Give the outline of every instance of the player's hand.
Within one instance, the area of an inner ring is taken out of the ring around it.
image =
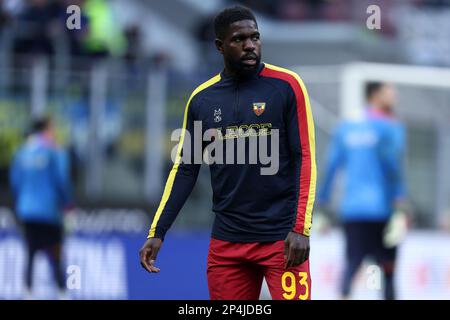
[[[286,269],[297,266],[309,259],[310,246],[309,237],[303,235],[295,232],[289,232],[289,233],[285,241],[285,255],[286,263],[285,267]]]
[[[160,272],[160,269],[154,266],[158,253],[162,244],[162,240],[158,238],[149,238],[142,247],[139,252],[141,266],[149,272],[152,273],[156,273]]]

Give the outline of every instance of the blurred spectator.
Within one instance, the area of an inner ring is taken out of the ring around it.
[[[90,137],[89,132],[89,124],[92,113],[92,109],[89,102],[89,93],[85,90],[78,99],[67,105],[67,113],[69,117],[71,125],[71,146],[76,157],[81,163],[85,164],[88,159],[88,146]],[[121,133],[123,116],[120,104],[114,97],[108,97],[105,103],[104,110],[101,117],[101,124],[97,129],[98,134],[102,148],[102,152],[111,155],[114,151]]]
[[[142,37],[140,29],[137,25],[129,26],[125,31],[125,36],[127,44],[126,50],[124,56],[125,60],[129,63],[134,63],[140,59],[143,55],[142,41]]]
[[[405,228],[404,210],[406,198],[402,175],[402,158],[405,142],[403,126],[394,118],[394,106],[396,102],[396,93],[393,86],[381,83],[369,83],[366,94],[368,105],[366,112],[360,119],[345,121],[339,125],[332,139],[325,175],[317,200],[318,207],[329,202],[333,180],[336,172],[340,169],[345,170],[345,180],[344,191],[339,211],[343,223],[346,245],[346,266],[343,277],[341,292],[343,298],[349,298],[352,281],[365,257],[371,255],[384,271],[384,298],[390,300],[395,298],[394,281],[394,274],[397,246],[404,236]]]
[[[441,8],[446,7],[450,7],[450,0],[416,0],[416,6],[429,7]]]
[[[450,27],[450,7],[448,1],[419,1],[415,6],[407,7],[400,11],[395,20],[398,33],[398,39],[409,62],[416,64],[438,66],[450,66],[450,47],[449,43]]]
[[[0,0],[0,31],[6,26],[11,19],[10,15],[9,14],[5,8],[3,0]]]
[[[198,40],[201,58],[201,61],[205,61],[200,66],[205,69],[206,72],[214,72],[212,71],[222,67],[223,62],[221,56],[217,54],[217,50],[214,43],[215,39],[213,23],[214,16],[209,16],[209,15],[202,18],[195,31],[195,35]]]
[[[272,1],[268,0],[264,1],[250,0],[240,0],[239,2],[257,11],[275,18],[285,20],[338,20],[349,19],[351,16],[352,1],[344,0],[336,0],[332,1],[320,0],[286,0]]]
[[[83,43],[88,35],[89,23],[88,18],[84,12],[84,10],[80,10],[80,25],[81,29],[77,29],[69,30],[68,28],[62,27],[65,31],[69,43],[70,49],[70,53],[74,56],[81,56],[86,55],[83,47]],[[83,8],[84,3],[85,5],[85,0],[65,0],[65,4],[64,9],[61,13],[62,26],[64,26],[66,20],[68,16],[66,10],[69,6],[74,5],[78,6],[79,8]]]
[[[316,20],[321,18],[321,12],[323,8],[324,1],[304,1],[286,0],[281,1],[277,10],[278,16],[279,18],[287,20],[302,20],[309,19]]]
[[[25,298],[32,298],[33,277],[33,261],[37,252],[43,250],[48,256],[53,272],[54,278],[58,285],[60,298],[65,298],[65,278],[61,263],[61,246],[63,241],[62,210],[71,205],[71,198],[68,156],[56,144],[53,124],[50,118],[42,118],[33,122],[31,133],[26,141],[19,149],[14,158],[11,168],[11,185],[15,197],[17,218],[23,225],[28,251],[28,260],[26,268],[26,289],[24,293]]]
[[[14,52],[19,55],[26,55],[25,62],[29,61],[29,55],[54,55],[56,51],[55,47],[64,45],[56,40],[57,36],[65,35],[69,46],[69,52],[74,56],[104,57],[113,56],[120,56],[124,54],[126,49],[126,39],[121,28],[116,22],[110,3],[104,0],[67,0],[63,1],[49,0],[31,0],[15,10],[15,35]],[[67,8],[71,5],[75,5],[81,8],[81,29],[70,30],[66,28]]]
[[[17,17],[19,26],[18,31],[20,32],[17,37],[14,50],[18,54],[40,54],[49,55],[54,53],[54,48],[52,44],[52,37],[58,28],[58,19],[61,8],[59,2],[48,0],[30,0],[27,4],[22,12]]]
[[[276,15],[276,10],[279,5],[279,1],[265,0],[241,0],[237,2],[239,2],[243,5],[256,11],[261,12],[265,14],[272,15]]]
[[[83,48],[88,55],[99,57],[105,57],[110,55],[115,56],[120,56],[124,54],[126,49],[126,40],[123,31],[116,21],[110,3],[104,0],[85,0],[82,10],[88,19],[88,28],[86,37],[83,38],[82,43]]]

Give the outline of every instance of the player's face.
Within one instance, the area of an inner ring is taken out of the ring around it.
[[[397,100],[397,96],[396,91],[394,86],[387,84],[389,85],[384,85],[381,89],[379,93],[379,97],[380,103],[383,107],[384,108],[390,111],[393,111],[393,109],[396,104]]]
[[[216,40],[216,44],[219,51],[223,54],[225,62],[225,66],[231,71],[241,75],[250,74],[257,70],[261,60],[261,46],[260,35],[256,23],[252,20],[242,20],[232,23],[229,27],[224,39],[222,40]]]
[[[45,135],[50,139],[55,139],[56,134],[55,132],[55,128],[53,124],[54,123],[50,123],[46,129],[45,131]]]

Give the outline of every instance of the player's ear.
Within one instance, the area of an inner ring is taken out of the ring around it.
[[[218,51],[222,54],[223,54],[223,40],[222,40],[218,38],[215,39],[215,44]]]

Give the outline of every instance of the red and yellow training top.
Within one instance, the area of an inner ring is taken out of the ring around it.
[[[193,150],[200,145],[200,151],[208,148],[208,142],[197,141],[194,132],[194,121],[201,125],[201,132],[205,133],[209,129],[216,133],[213,138],[223,141],[223,160],[209,165],[213,192],[213,210],[216,215],[211,237],[221,240],[233,242],[260,242],[284,240],[291,230],[309,237],[311,227],[316,185],[316,172],[314,127],[309,98],[304,83],[296,73],[286,69],[262,63],[255,74],[244,79],[227,76],[222,72],[199,86],[193,91],[186,105],[181,136],[174,165],[168,177],[160,204],[154,216],[148,236],[163,238],[175,219],[193,188],[197,178],[201,164],[194,161]],[[269,164],[258,156],[256,163],[252,160],[250,137],[257,137],[257,148],[261,149],[261,139],[265,137],[268,156],[279,154]],[[244,141],[246,154],[244,163],[236,161],[240,151],[237,142],[230,148],[225,148],[226,142]],[[263,175],[261,169],[273,166],[278,170],[273,174]],[[276,136],[274,129],[277,129],[279,139],[273,140]],[[210,154],[215,156],[219,154],[217,150]]]

